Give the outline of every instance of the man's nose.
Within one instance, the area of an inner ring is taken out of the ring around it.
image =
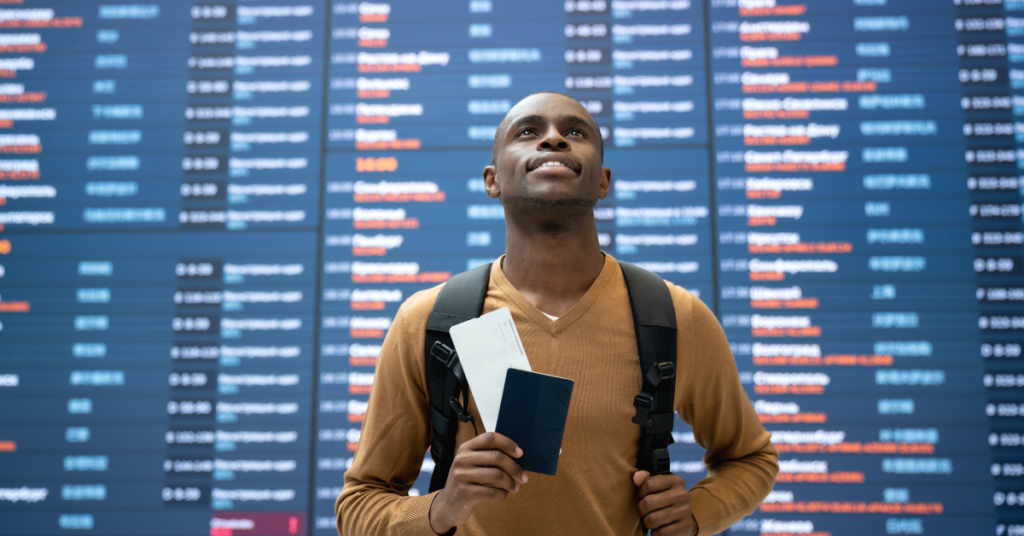
[[[538,149],[568,149],[569,145],[567,141],[561,133],[553,125],[545,131],[544,136],[539,140]]]

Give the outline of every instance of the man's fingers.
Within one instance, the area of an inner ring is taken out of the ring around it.
[[[470,441],[473,450],[489,450],[493,449],[502,451],[512,458],[519,458],[522,454],[522,450],[510,439],[504,435],[493,432],[489,432],[476,437]]]
[[[468,483],[478,485],[489,486],[495,488],[504,490],[510,493],[518,492],[518,484],[504,471],[496,467],[475,467],[461,470],[460,474]]]
[[[675,522],[667,524],[656,529],[651,529],[651,536],[665,536],[677,534],[689,534],[682,530],[686,528],[682,526],[683,521],[675,521]]]
[[[653,493],[659,493],[667,490],[676,484],[683,485],[682,479],[675,475],[655,475],[646,479],[637,491],[638,497],[642,498]]]
[[[673,474],[648,476],[637,489],[637,509],[645,527],[652,530],[652,536],[667,536],[671,534],[681,534],[687,530],[684,522],[691,518],[688,492],[685,488],[685,481],[680,477]],[[634,483],[640,480],[637,476],[643,476],[639,470],[634,476]]]
[[[674,501],[670,501],[670,504],[666,507],[654,510],[646,514],[641,516],[644,526],[653,531],[654,529],[663,528],[685,520],[690,517],[689,509],[680,507],[678,504],[674,504]]]
[[[657,529],[674,521],[671,514],[671,511],[667,509],[659,509],[642,516],[642,520],[645,527],[651,530]]]
[[[476,451],[463,455],[460,461],[471,467],[494,467],[499,469],[517,481],[523,483],[527,482],[527,478],[521,466],[514,460],[502,451],[496,450],[485,450],[483,451]]]
[[[648,471],[641,470],[634,473],[633,478],[634,485],[637,487],[641,486],[644,482],[650,476]]]
[[[651,513],[673,505],[677,497],[669,493],[652,493],[640,499],[637,507],[640,517],[644,517]]]
[[[509,491],[489,486],[475,485],[471,485],[467,490],[468,495],[474,499],[480,501],[501,501],[505,499],[509,496]]]

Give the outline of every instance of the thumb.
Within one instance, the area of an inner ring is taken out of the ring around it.
[[[633,481],[636,487],[640,487],[650,476],[648,472],[641,470],[634,473],[633,477]]]

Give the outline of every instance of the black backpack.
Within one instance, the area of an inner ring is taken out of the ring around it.
[[[674,422],[674,397],[676,354],[676,324],[675,313],[669,289],[660,277],[642,268],[619,261],[626,282],[635,330],[642,378],[642,390],[632,400],[637,413],[631,420],[642,427],[637,466],[653,475],[670,473],[670,464],[667,446],[673,442],[671,435]],[[432,429],[430,452],[435,465],[430,483],[430,492],[444,488],[457,448],[455,438],[459,422],[469,422],[472,418],[465,409],[468,405],[468,384],[449,332],[452,326],[480,316],[487,292],[491,265],[486,264],[454,276],[444,285],[427,320],[425,342],[426,373],[430,402],[430,418]]]

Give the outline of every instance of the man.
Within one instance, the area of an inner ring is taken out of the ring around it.
[[[635,409],[631,403],[641,384],[635,336],[626,286],[618,263],[600,250],[592,207],[609,193],[612,170],[603,167],[603,141],[593,118],[576,100],[558,93],[545,92],[528,96],[511,109],[496,132],[491,165],[483,170],[486,193],[502,202],[506,217],[506,254],[492,266],[484,313],[507,306],[511,311],[533,370],[575,380],[556,476],[524,473],[514,460],[523,453],[510,439],[490,432],[475,437],[471,425],[459,426],[455,459],[443,490],[422,497],[405,496],[419,474],[423,456],[430,443],[429,405],[424,358],[425,322],[441,287],[414,294],[399,310],[381,349],[375,382],[355,459],[336,505],[340,535],[441,535],[457,527],[459,535],[581,534],[636,535],[646,526],[657,536],[716,534],[751,512],[770,491],[778,470],[777,454],[740,385],[735,365],[723,331],[709,309],[682,288],[669,284],[678,324],[675,409],[694,429],[695,441],[705,448],[709,475],[687,491],[683,479],[675,475],[650,476],[636,467],[640,427],[631,421]],[[468,410],[481,422],[471,396]]]

